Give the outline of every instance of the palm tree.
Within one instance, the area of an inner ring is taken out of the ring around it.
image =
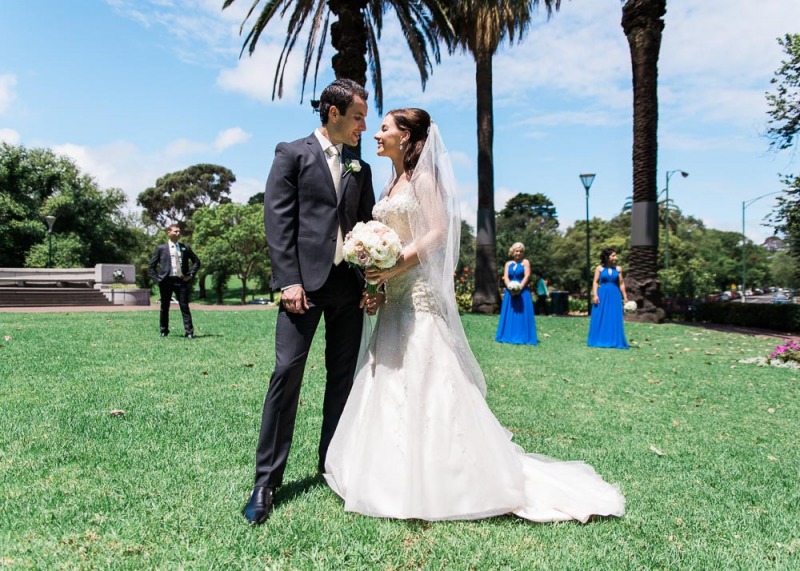
[[[289,55],[294,47],[304,26],[310,21],[310,28],[305,49],[301,103],[312,62],[314,58],[314,91],[316,91],[316,80],[328,32],[331,36],[331,44],[336,52],[332,58],[332,65],[336,78],[348,78],[366,86],[368,66],[371,74],[377,113],[382,114],[382,91],[381,68],[378,47],[385,13],[389,7],[395,11],[413,58],[418,68],[423,90],[432,66],[431,55],[436,63],[440,63],[439,39],[449,46],[454,36],[442,0],[264,0],[264,6],[245,38],[242,49],[252,55],[265,28],[275,18],[283,18],[291,11],[288,21],[286,39],[277,65],[273,86],[273,99],[283,97],[283,81]],[[240,28],[241,32],[262,0],[253,0]],[[232,5],[237,0],[224,0],[223,10]]]
[[[449,16],[455,30],[457,46],[473,55],[476,66],[478,162],[478,208],[475,283],[472,311],[482,313],[495,313],[499,310],[500,299],[497,281],[496,233],[494,204],[492,59],[500,44],[507,38],[511,42],[522,38],[530,25],[532,11],[541,0],[457,0],[450,2]],[[549,18],[553,9],[558,10],[562,0],[542,0]]]
[[[666,198],[658,201],[658,217],[659,227],[664,227],[665,231],[669,229],[672,233],[676,233],[678,222],[682,214],[680,209],[676,204],[674,200],[670,198],[668,201]],[[633,196],[628,196],[625,201],[619,214],[632,214],[633,208]]]
[[[626,284],[629,298],[640,302],[637,313],[640,319],[648,321],[661,321],[665,313],[659,307],[660,298],[659,283],[657,277],[658,247],[657,164],[658,142],[657,135],[658,113],[657,79],[659,54],[666,10],[666,0],[625,0],[621,23],[628,41],[631,54],[633,77],[633,211],[631,226],[631,249]]]

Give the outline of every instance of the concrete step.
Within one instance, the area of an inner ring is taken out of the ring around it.
[[[109,306],[114,305],[98,290],[83,288],[40,288],[18,287],[0,287],[0,307],[34,307],[57,306]]]

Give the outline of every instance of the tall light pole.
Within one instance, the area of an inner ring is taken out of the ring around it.
[[[689,173],[680,169],[679,169],[666,172],[666,182],[665,191],[666,195],[665,202],[665,269],[669,270],[669,213],[668,215],[669,207],[669,182],[672,175],[679,172],[684,178],[689,176]]]
[[[591,315],[591,301],[592,281],[590,255],[590,230],[589,207],[589,191],[594,179],[596,175],[593,173],[589,174],[583,174],[579,175],[581,181],[585,189],[586,207],[586,269],[587,291],[587,314]]]
[[[773,192],[767,193],[752,199],[742,202],[742,271],[741,294],[742,303],[745,303],[746,277],[746,246],[745,223],[745,216],[746,208],[755,202],[765,197],[781,193],[783,191],[775,191]]]
[[[56,217],[51,215],[49,215],[44,217],[48,227],[48,268],[52,268],[52,230]]]

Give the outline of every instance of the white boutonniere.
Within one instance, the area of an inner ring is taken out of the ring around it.
[[[345,170],[343,176],[348,173],[356,173],[360,172],[362,168],[360,162],[357,160],[350,160],[345,162]]]

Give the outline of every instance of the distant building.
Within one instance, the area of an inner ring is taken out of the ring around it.
[[[762,245],[764,248],[771,252],[775,252],[780,251],[786,249],[786,245],[784,241],[780,238],[776,236],[771,236],[766,239]]]

